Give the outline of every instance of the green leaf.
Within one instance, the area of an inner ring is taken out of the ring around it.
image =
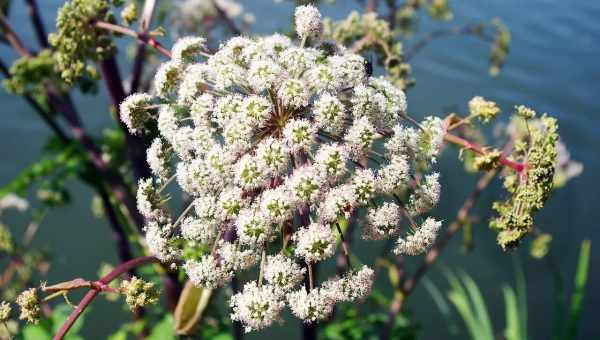
[[[23,330],[22,335],[24,340],[51,340],[52,336],[50,332],[46,329],[40,325],[34,325],[28,324],[30,325],[25,326]]]
[[[148,340],[174,340],[176,339],[174,327],[174,322],[172,314],[168,314],[158,323],[153,327],[148,337],[145,338]]]
[[[503,291],[505,308],[506,318],[506,327],[504,335],[507,340],[527,340],[520,337],[521,332],[519,322],[520,319],[519,314],[517,299],[515,292],[510,286],[503,286]]]
[[[566,331],[565,339],[576,339],[577,331],[577,323],[581,313],[588,274],[591,244],[591,240],[584,240],[581,245],[577,268],[574,280],[574,290],[571,297],[571,301],[568,321]]]

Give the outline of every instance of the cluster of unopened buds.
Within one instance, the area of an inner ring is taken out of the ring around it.
[[[133,94],[122,103],[119,114],[132,133],[141,134],[156,122],[160,134],[148,150],[148,162],[156,178],[139,181],[138,208],[146,219],[146,242],[152,253],[163,261],[182,267],[196,286],[212,289],[227,284],[238,272],[259,266],[259,276],[231,298],[232,319],[243,323],[247,331],[262,329],[279,320],[281,312],[287,305],[294,315],[308,323],[326,319],[338,302],[363,300],[370,292],[375,274],[370,267],[352,261],[346,274],[317,283],[312,271],[314,265],[342,252],[343,230],[349,223],[361,226],[364,240],[381,240],[396,236],[395,254],[413,255],[424,253],[435,239],[442,223],[425,215],[437,204],[440,194],[439,174],[428,170],[438,155],[446,130],[441,119],[432,116],[419,123],[407,117],[405,93],[383,78],[371,77],[363,58],[334,43],[320,41],[321,15],[313,5],[296,8],[296,30],[301,41],[296,45],[290,38],[279,34],[258,38],[236,37],[226,42],[212,55],[201,37],[182,38],[173,45],[172,59],[161,66],[156,74],[153,94]],[[166,207],[164,190],[173,179],[193,199],[180,216],[174,220]]]

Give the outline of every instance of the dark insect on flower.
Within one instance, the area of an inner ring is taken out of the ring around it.
[[[370,78],[373,74],[373,68],[372,57],[369,57],[369,60],[365,59],[364,65],[365,67],[365,71],[366,73]]]

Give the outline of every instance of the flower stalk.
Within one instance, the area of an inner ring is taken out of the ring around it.
[[[144,257],[139,257],[120,264],[108,274],[103,277],[99,280],[94,282],[78,279],[71,281],[74,290],[76,288],[89,287],[90,289],[83,298],[58,331],[53,338],[53,340],[60,340],[64,338],[73,325],[89,305],[100,292],[113,290],[107,285],[112,281],[124,273],[125,273],[136,267],[146,264],[160,262],[155,256],[146,256]],[[62,286],[59,288],[64,288],[67,286]]]

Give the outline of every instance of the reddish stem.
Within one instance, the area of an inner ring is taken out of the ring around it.
[[[122,274],[138,266],[159,261],[155,256],[146,256],[144,257],[139,257],[120,264],[111,272],[94,283],[94,287],[87,293],[67,319],[53,338],[53,340],[62,340],[67,333],[80,316],[98,294],[99,292],[104,291],[108,284]]]
[[[96,21],[92,24],[99,28],[129,36],[134,38],[141,42],[142,42],[151,46],[166,57],[171,58],[171,54],[170,51],[163,47],[158,41],[151,37],[147,34],[143,33],[139,33],[132,29],[115,24],[107,22],[101,21]]]
[[[452,134],[446,134],[444,138],[448,142],[459,145],[468,150],[471,150],[479,154],[483,155],[488,154],[483,147],[475,143],[465,139]],[[511,160],[502,155],[499,161],[503,165],[513,169],[518,173],[522,173],[527,167],[525,163],[518,162]]]

